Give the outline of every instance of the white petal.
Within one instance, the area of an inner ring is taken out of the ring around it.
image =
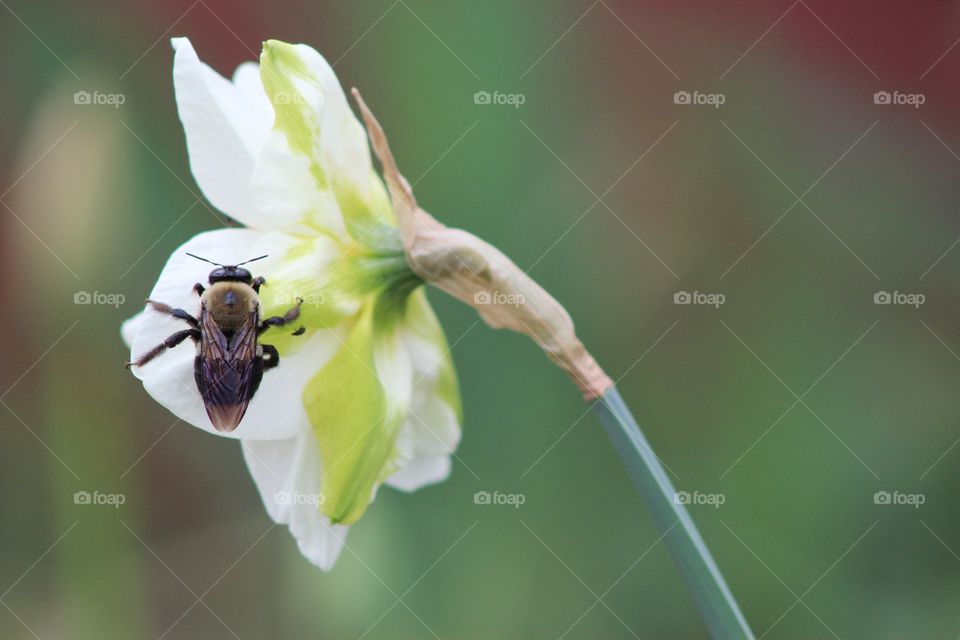
[[[362,231],[352,229],[350,233],[359,233],[375,223],[392,224],[392,213],[383,184],[374,171],[365,129],[354,115],[333,69],[319,53],[308,46],[269,41],[264,44],[260,67],[262,84],[273,105],[275,116],[273,131],[267,140],[255,169],[254,182],[258,206],[265,215],[294,229],[294,224],[327,231],[341,236],[345,233],[344,217]]]
[[[319,187],[311,170],[311,159],[291,150],[285,135],[279,131],[272,130],[256,161],[251,186],[257,210],[277,228],[286,228],[302,232],[320,229],[341,237],[345,237],[345,228],[339,205],[331,190]]]
[[[451,471],[451,458],[449,454],[429,456],[424,455],[414,458],[402,468],[389,477],[385,482],[388,486],[406,492],[413,492],[425,486],[442,482],[448,478]]]
[[[141,312],[123,322],[121,326],[121,337],[128,348],[132,347],[137,333],[147,317],[146,312]]]
[[[375,371],[380,380],[387,401],[388,415],[387,421],[391,420],[389,414],[400,415],[408,413],[411,400],[411,393],[414,377],[413,365],[412,360],[398,331],[396,335],[382,335],[379,339],[375,339],[374,355]]]
[[[269,128],[272,123],[274,115],[273,108],[268,97],[265,92],[261,81],[259,63],[248,61],[240,64],[237,68],[232,79],[237,92],[236,96],[238,100],[242,101],[244,109],[251,113],[257,124],[257,129],[261,130],[265,122]]]
[[[441,482],[447,478],[451,469],[450,456],[456,449],[461,437],[460,425],[456,411],[437,392],[437,378],[428,375],[419,379],[414,386],[410,411],[398,435],[396,446],[398,460],[404,465],[385,481],[389,486],[406,491],[413,491],[427,485]],[[424,372],[418,371],[415,376],[423,376]]]
[[[197,349],[189,339],[132,372],[143,381],[147,393],[184,421],[214,434],[237,438],[270,439],[290,438],[310,428],[302,398],[304,385],[326,362],[341,344],[341,339],[333,331],[315,331],[296,353],[283,356],[278,367],[267,371],[238,428],[230,433],[217,432],[210,422],[194,380],[194,362]],[[272,256],[256,263],[255,275],[264,275],[269,280],[273,266],[283,253],[298,242],[296,238],[277,232],[262,232],[245,229],[228,229],[208,232],[198,235],[176,250],[164,268],[149,298],[184,309],[195,316],[199,311],[199,297],[191,290],[195,282],[205,283],[211,266],[187,256],[186,251],[218,262],[229,264],[266,253]],[[186,327],[185,323],[151,309],[128,321],[127,334],[134,333],[130,359],[135,359],[161,342],[171,334]]]
[[[311,111],[318,125],[317,130],[318,159],[326,171],[340,179],[346,179],[365,190],[369,187],[372,174],[372,163],[365,130],[354,114],[335,72],[323,56],[314,49],[306,45],[291,45],[274,41],[265,43],[263,57],[272,64],[277,73],[285,74],[292,83],[297,95],[284,97],[288,100],[301,100],[300,106]],[[298,59],[303,69],[303,73],[286,65],[282,57],[275,60],[271,58],[272,52],[289,52]]]
[[[295,438],[276,441],[243,441],[242,446],[245,459],[270,516],[276,523],[287,524],[302,554],[314,564],[324,570],[332,568],[343,546],[349,527],[341,525],[331,525],[329,519],[322,515],[319,508],[322,467],[319,445],[312,432],[308,431]]]
[[[239,67],[234,84],[200,61],[188,38],[173,38],[172,43],[175,50],[174,81],[178,111],[185,130],[192,172],[202,192],[213,205],[234,219],[254,228],[277,228],[256,211],[252,180],[256,159],[272,126],[273,110],[260,83],[256,64],[249,63]]]
[[[441,389],[452,381],[443,379],[443,374],[452,375],[450,357],[445,339],[422,290],[414,293],[409,302],[412,315],[410,325],[402,331],[401,338],[413,364],[413,390],[408,415],[399,433],[396,444],[397,462],[402,467],[385,481],[389,486],[411,492],[425,485],[441,482],[448,477],[451,467],[450,457],[459,443],[461,435],[459,410]]]

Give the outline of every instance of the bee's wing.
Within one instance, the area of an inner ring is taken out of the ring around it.
[[[222,431],[233,431],[242,419],[263,372],[257,365],[257,313],[252,311],[250,320],[228,339],[206,309],[202,308],[200,317],[202,336],[200,352],[195,365],[195,374],[197,385],[203,399],[207,413],[216,429]]]

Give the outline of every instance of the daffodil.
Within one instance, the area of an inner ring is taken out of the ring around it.
[[[173,39],[175,90],[193,175],[208,201],[243,227],[201,232],[173,252],[148,297],[196,315],[201,307],[193,284],[205,283],[210,267],[188,256],[187,252],[226,265],[267,254],[248,268],[267,282],[260,290],[261,318],[282,314],[299,300],[303,301],[295,326],[270,328],[259,340],[278,348],[280,365],[267,371],[236,430],[221,433],[211,423],[194,380],[195,347],[189,340],[133,371],[150,395],[183,421],[213,434],[241,440],[244,457],[271,519],[288,526],[304,556],[323,569],[330,569],[342,548],[348,525],[358,521],[383,483],[408,492],[445,479],[451,471],[450,457],[459,442],[461,416],[456,378],[445,337],[421,287],[422,279],[409,267],[390,195],[372,164],[367,132],[356,118],[330,65],[312,47],[266,41],[259,63],[243,63],[228,80],[201,62],[187,38]],[[148,308],[126,322],[122,330],[134,360],[183,327],[183,322]]]
[[[148,353],[161,355],[133,369],[151,395],[184,421],[211,433],[241,439],[245,460],[272,519],[288,525],[304,556],[323,569],[331,568],[342,548],[347,527],[359,519],[383,483],[408,492],[448,477],[461,419],[456,379],[445,337],[420,285],[426,282],[472,306],[489,326],[525,333],[570,376],[599,415],[689,586],[714,638],[754,638],[749,626],[668,476],[609,377],[577,338],[571,317],[559,303],[498,249],[464,230],[448,228],[419,207],[390,150],[384,131],[355,89],[354,93],[366,128],[356,119],[330,65],[310,46],[265,42],[259,65],[245,62],[229,81],[201,63],[188,40],[174,38],[176,95],[194,176],[210,203],[246,227],[205,232],[188,241],[170,257],[149,297],[168,306],[153,306],[124,323],[123,334],[135,362]],[[260,318],[282,316],[298,303],[297,331],[279,323],[262,334],[260,348],[273,347],[268,370],[246,409],[210,419],[194,379],[195,350],[188,342],[163,350],[154,349],[179,329],[185,338],[182,310],[195,313],[200,305],[195,284],[203,282],[206,270],[195,257],[228,266],[250,260],[267,283],[260,291]],[[371,146],[383,168],[383,181],[372,168]]]

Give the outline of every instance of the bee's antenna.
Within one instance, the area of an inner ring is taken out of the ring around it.
[[[193,254],[185,251],[186,255],[187,255],[194,258],[214,265],[223,267],[224,265],[212,261]]]
[[[255,261],[263,259],[268,257],[269,254],[265,254],[258,257],[244,261],[234,266],[239,266]]]

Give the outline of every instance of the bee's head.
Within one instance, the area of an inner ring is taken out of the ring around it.
[[[241,282],[251,286],[252,282],[252,276],[249,270],[238,266],[228,266],[219,267],[211,271],[208,278],[211,285],[220,282]]]
[[[208,278],[210,285],[220,282],[240,282],[252,286],[253,278],[249,270],[240,267],[243,265],[267,257],[267,255],[260,256],[240,263],[236,265],[223,265],[195,255],[188,253],[186,254],[192,257],[215,265],[219,267],[210,272]]]

